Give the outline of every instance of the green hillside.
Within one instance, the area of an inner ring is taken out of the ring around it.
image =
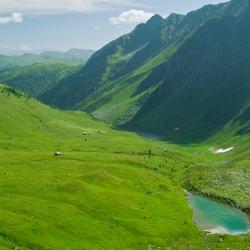
[[[206,249],[207,245],[211,249],[248,249],[250,237],[209,235],[200,231],[192,221],[192,212],[187,202],[182,185],[185,173],[198,165],[209,167],[217,165],[219,170],[220,163],[246,157],[242,154],[245,146],[229,157],[212,154],[208,149],[210,145],[183,147],[142,138],[132,133],[113,130],[103,123],[94,121],[87,115],[81,112],[66,112],[55,110],[38,102],[15,90],[1,85],[0,90],[0,184],[0,211],[0,243],[1,249],[127,249],[147,249],[149,245],[174,249]],[[63,152],[61,157],[53,156],[56,151]],[[235,136],[235,143],[241,139]],[[243,189],[238,193],[244,195]],[[246,165],[248,171],[250,166]],[[187,180],[192,180],[192,176]]]
[[[187,40],[164,66],[162,72],[162,84],[154,93],[137,116],[132,123],[132,127],[140,128],[164,134],[170,138],[188,141],[203,140],[208,138],[220,130],[240,113],[250,103],[250,87],[249,83],[250,77],[250,61],[248,56],[250,52],[248,42],[250,38],[248,31],[250,20],[250,1],[232,1],[224,15],[219,18],[213,19],[200,28],[192,37]],[[240,2],[248,3],[240,11],[236,12],[241,6]],[[151,78],[158,73],[153,71]],[[178,131],[174,130],[178,127]]]
[[[22,91],[30,95],[31,96],[39,98],[40,95],[57,85],[58,82],[63,78],[77,70],[79,66],[71,63],[41,63],[25,66],[17,66],[8,70],[0,72],[0,80],[5,83],[12,87]]]
[[[64,108],[72,108],[88,96],[93,94],[102,87],[104,87],[103,93],[105,91],[109,92],[110,88],[115,85],[113,82],[117,79],[121,80],[120,78],[145,62],[148,56],[152,56],[157,49],[152,46],[152,50],[148,48],[153,41],[161,36],[160,31],[164,26],[165,20],[159,16],[156,15],[145,24],[138,25],[131,34],[125,35],[107,45],[92,56],[85,66],[76,73],[68,77],[61,82],[59,88],[59,85],[44,95],[43,100],[47,103],[55,105]],[[100,97],[110,100],[111,93],[107,93],[110,95],[106,98],[104,96]],[[147,56],[145,57],[142,51],[147,51]],[[118,83],[122,86],[124,84]],[[98,99],[94,98],[92,99],[96,100]]]
[[[0,132],[1,157],[0,172],[1,185],[0,200],[0,220],[2,226],[0,232],[0,246],[7,249],[15,248],[22,249],[144,249],[150,244],[164,245],[182,238],[182,230],[185,238],[192,238],[191,232],[186,234],[185,229],[178,229],[186,218],[193,231],[194,235],[200,234],[191,221],[191,212],[185,200],[184,193],[180,186],[175,186],[173,177],[177,179],[186,158],[185,154],[180,154],[174,147],[169,151],[169,160],[162,160],[163,149],[167,145],[142,139],[132,134],[114,131],[105,125],[93,121],[86,115],[80,112],[61,112],[40,104],[36,101],[11,89],[1,87],[0,102],[0,115],[1,119]],[[183,212],[184,218],[177,217],[176,203]],[[60,151],[64,154],[60,158],[53,157],[55,151]],[[169,232],[168,241],[166,231],[169,226],[173,226],[174,231]],[[148,159],[147,153],[150,148],[155,156]],[[180,170],[176,173],[170,172],[174,164]],[[193,244],[204,245],[202,241],[198,242],[194,236]],[[171,178],[163,175],[164,172],[172,176]],[[92,135],[83,136],[86,131]],[[175,203],[168,207],[172,199]],[[176,200],[176,193],[181,194]]]

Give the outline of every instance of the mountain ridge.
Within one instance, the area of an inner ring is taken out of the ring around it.
[[[11,69],[17,66],[26,66],[31,65],[35,63],[41,63],[60,62],[60,63],[64,62],[77,63],[75,64],[85,63],[93,53],[95,51],[88,50],[76,49],[72,49],[65,52],[51,51],[45,51],[38,54],[31,53],[27,53],[27,52],[21,55],[1,55],[0,53],[0,71],[3,71]]]
[[[249,54],[247,30],[250,19],[248,13],[250,4],[248,0],[233,0],[233,1],[215,5],[208,5],[184,15],[172,14],[165,19],[156,14],[144,24],[138,25],[133,31],[111,42],[95,53],[83,67],[73,74],[63,79],[53,88],[40,97],[46,103],[68,109],[80,109],[89,113],[96,118],[103,120],[114,125],[141,131],[159,133],[172,140],[185,140],[190,142],[204,140],[221,129],[235,117],[248,102],[247,97],[242,104],[239,96],[243,92],[247,93],[247,85],[243,82],[248,80],[248,59],[244,54]],[[223,103],[219,99],[229,100],[231,95],[233,105],[233,109],[227,110],[230,101]],[[234,73],[236,69],[241,72],[241,76]],[[237,61],[240,66],[235,65],[233,61]],[[237,87],[237,84],[242,84],[242,88]],[[214,103],[217,103],[218,111]]]

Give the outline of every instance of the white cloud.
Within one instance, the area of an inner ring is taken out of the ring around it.
[[[0,8],[1,12],[20,12],[34,14],[47,14],[51,13],[53,14],[57,13],[76,12],[89,12],[101,10],[107,10],[114,9],[120,7],[136,6],[137,0],[122,0],[124,1],[116,0],[0,0]]]
[[[13,22],[19,23],[23,22],[23,17],[22,13],[15,12],[13,13],[12,14],[8,16],[0,17],[0,24],[7,24]]]
[[[132,10],[130,10],[123,12],[118,16],[109,18],[109,22],[114,25],[125,24],[141,23],[146,21],[151,18],[154,14],[149,12],[146,12],[142,10],[130,9]]]

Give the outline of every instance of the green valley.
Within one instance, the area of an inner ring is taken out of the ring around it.
[[[45,9],[34,10],[40,3],[30,0],[18,8],[29,6],[23,13],[14,13],[10,16],[0,16],[0,26],[10,30],[4,39],[11,37],[15,25],[19,25],[21,31],[32,32],[34,41],[48,32],[51,45],[60,40],[60,49],[76,44],[84,38],[76,30],[85,26],[84,35],[95,45],[94,37],[98,36],[100,41],[121,32],[126,25],[138,24],[130,33],[121,36],[98,50],[71,49],[64,52],[45,50],[41,54],[0,55],[0,150],[0,249],[31,250],[250,250],[250,32],[250,0],[233,0],[223,3],[207,5],[199,9],[183,14],[171,14],[165,17],[141,10],[133,9],[126,11],[123,3],[90,1],[85,5],[82,1],[56,2],[52,0]],[[12,46],[1,44],[0,51],[12,51]],[[154,1],[143,1],[145,5],[160,3]],[[114,13],[121,9],[125,10],[115,18]],[[108,24],[98,25],[105,17]],[[129,1],[132,8],[137,1]],[[13,44],[13,48],[27,48]],[[69,36],[75,30],[74,37]],[[112,14],[108,20],[107,13]]]
[[[0,102],[1,130],[0,138],[1,152],[0,176],[1,182],[0,200],[1,220],[0,243],[3,249],[145,249],[150,245],[175,249],[204,249],[208,246],[212,249],[247,249],[250,237],[208,235],[198,229],[192,220],[192,212],[186,199],[183,184],[185,173],[191,171],[201,165],[207,168],[208,174],[217,174],[221,170],[226,174],[224,164],[231,161],[231,157],[219,156],[209,152],[209,145],[185,147],[144,139],[132,133],[113,130],[106,125],[92,120],[89,116],[81,112],[58,111],[44,105],[13,89],[1,86]],[[219,188],[221,179],[212,185],[222,197],[238,200],[239,195],[235,196],[233,192],[221,193]],[[244,197],[250,187],[246,186],[244,190],[236,189]],[[241,151],[240,148],[232,159],[239,157]],[[53,156],[56,151],[62,152],[62,156]],[[204,178],[207,189],[209,179]],[[200,184],[203,180],[196,175]],[[217,166],[215,173],[212,166]],[[196,186],[206,191],[205,187]],[[208,192],[214,192],[213,188]]]
[[[2,227],[0,245],[21,249],[145,249],[150,243],[161,246],[191,238],[190,244],[204,245],[203,240],[197,240],[195,235],[201,235],[191,221],[192,214],[186,202],[184,192],[180,185],[176,185],[183,170],[185,164],[193,164],[186,152],[181,153],[176,147],[143,139],[133,134],[112,130],[104,124],[92,121],[87,115],[81,112],[66,112],[58,111],[43,105],[14,90],[1,86],[1,138],[1,214],[0,219]],[[180,237],[179,233],[191,225],[193,231]],[[62,152],[63,156],[56,158],[53,154],[58,150]],[[165,157],[164,147],[169,147],[169,157]],[[178,216],[177,206],[182,211],[184,218]],[[174,231],[166,235],[168,227],[173,227]],[[149,159],[148,154],[150,148],[153,154]],[[92,134],[84,135],[86,131]]]

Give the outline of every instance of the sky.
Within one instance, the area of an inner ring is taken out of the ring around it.
[[[199,8],[207,4],[215,4],[227,1],[225,0],[149,0],[51,0],[0,0],[0,49],[14,50],[18,50],[26,52],[47,49],[64,51],[73,48],[91,49],[96,50],[100,48],[109,42],[130,31],[139,23],[146,22],[153,14],[159,14],[165,17],[172,13],[186,14],[188,12]]]

